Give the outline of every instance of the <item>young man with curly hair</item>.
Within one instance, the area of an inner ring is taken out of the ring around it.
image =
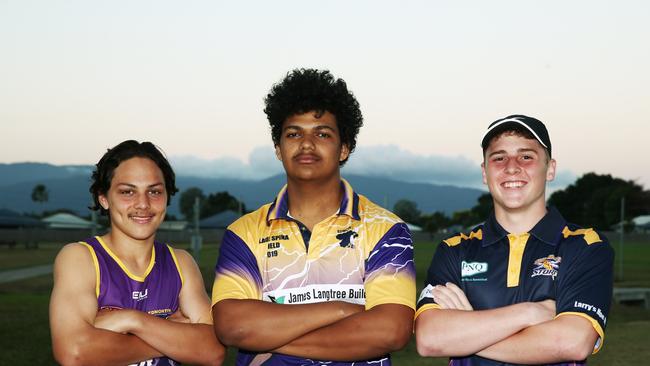
[[[593,229],[584,229],[567,222],[555,208],[545,206],[546,182],[555,178],[556,161],[551,158],[551,141],[545,125],[537,119],[521,115],[512,115],[496,121],[489,126],[482,140],[483,155],[482,174],[492,196],[494,209],[485,222],[468,233],[453,236],[440,243],[430,266],[427,279],[419,300],[415,326],[418,352],[423,356],[450,357],[450,366],[487,366],[523,364],[569,365],[583,365],[588,355],[599,350],[602,345],[612,292],[613,252],[605,237]]]
[[[295,69],[271,89],[265,101],[277,158],[282,162],[288,180],[273,202],[239,219],[227,229],[221,245],[212,297],[215,333],[224,344],[240,348],[236,365],[390,365],[389,353],[401,349],[411,337],[415,298],[413,248],[410,234],[405,224],[398,217],[356,193],[340,175],[340,169],[354,149],[362,118],[358,103],[343,80],[334,78],[327,70]]]

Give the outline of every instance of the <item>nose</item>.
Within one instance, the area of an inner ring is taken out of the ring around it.
[[[313,137],[309,134],[305,134],[301,140],[300,146],[301,150],[313,150],[315,147],[314,140],[313,142]]]
[[[515,174],[520,172],[521,168],[517,159],[508,159],[506,166],[506,172],[510,174]]]
[[[150,205],[149,197],[146,192],[137,195],[136,199],[135,206],[138,209],[147,209],[151,206]]]

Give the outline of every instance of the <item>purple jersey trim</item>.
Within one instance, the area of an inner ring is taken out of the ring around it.
[[[223,275],[229,272],[235,274],[240,277],[249,279],[261,291],[263,284],[257,261],[250,249],[243,240],[232,231],[227,230],[224,235],[220,249],[219,256],[216,266],[216,275]]]
[[[405,273],[415,279],[415,270],[413,258],[413,245],[410,233],[405,223],[397,223],[390,228],[378,242],[370,253],[366,262],[366,278],[372,277],[376,271],[387,271],[393,273]]]

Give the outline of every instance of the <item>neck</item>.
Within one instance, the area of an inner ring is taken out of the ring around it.
[[[136,264],[138,266],[143,265],[148,266],[151,257],[151,253],[154,242],[154,236],[142,240],[133,238],[112,227],[110,232],[103,236],[102,237],[103,241],[108,245],[115,255],[124,261]]]
[[[311,230],[314,225],[337,212],[339,208],[343,193],[340,186],[340,175],[337,175],[326,181],[313,182],[297,181],[287,178],[287,190],[289,202],[289,211],[292,217],[303,223]]]
[[[542,205],[536,205],[533,207],[529,207],[525,209],[511,210],[503,207],[495,206],[495,216],[497,221],[508,233],[519,234],[528,232],[545,216],[547,212],[545,204],[542,201]]]

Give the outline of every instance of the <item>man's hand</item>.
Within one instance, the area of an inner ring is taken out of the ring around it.
[[[166,319],[172,321],[182,323],[191,323],[191,320],[183,315],[181,311],[179,310],[174,313],[168,316]]]
[[[433,288],[432,292],[435,302],[443,309],[466,310],[472,312],[473,308],[463,291],[458,286],[448,281],[444,286],[438,285]]]

